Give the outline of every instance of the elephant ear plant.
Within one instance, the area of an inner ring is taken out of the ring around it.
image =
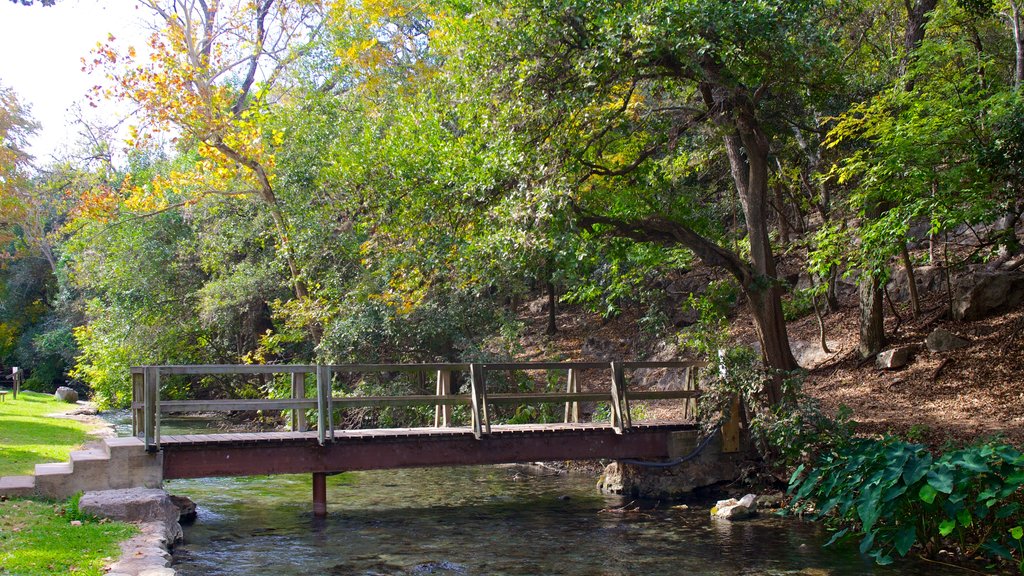
[[[837,530],[826,546],[845,538],[860,537],[860,552],[873,557],[878,564],[892,564],[895,555],[905,556],[914,548],[926,556],[933,556],[941,549],[956,548],[965,559],[982,555],[993,563],[1011,563],[1024,574],[1024,513],[1024,455],[1014,447],[997,441],[990,441],[935,456],[923,446],[888,437],[853,439],[843,450],[823,453],[813,467],[799,466],[790,478],[791,512],[829,521]]]

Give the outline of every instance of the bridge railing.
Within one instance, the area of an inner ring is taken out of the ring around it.
[[[452,426],[452,406],[464,405],[469,408],[472,432],[477,439],[491,433],[490,405],[517,405],[536,402],[565,403],[565,422],[578,422],[580,402],[609,402],[611,425],[619,434],[632,427],[630,401],[685,399],[688,414],[700,393],[697,389],[697,371],[708,364],[696,361],[612,362],[449,363],[418,364],[276,365],[173,365],[132,367],[133,395],[132,407],[133,433],[144,437],[147,449],[158,450],[160,446],[160,422],[162,414],[192,412],[291,411],[291,430],[306,432],[309,428],[306,416],[308,410],[315,410],[318,439],[321,445],[335,438],[335,409],[368,407],[435,406],[435,427]],[[165,400],[161,398],[162,378],[171,375],[274,375],[289,374],[291,387],[289,399]],[[332,383],[334,374],[351,373],[362,374],[386,372],[436,373],[437,382],[434,394],[390,396],[335,396]],[[565,392],[487,392],[487,373],[501,371],[537,371],[566,371]],[[637,369],[672,369],[684,371],[684,390],[631,390],[627,383],[627,372]],[[609,370],[610,376],[608,390],[580,392],[578,375],[585,370]],[[451,394],[453,372],[469,373],[469,394]],[[315,375],[316,398],[306,398],[306,375]]]

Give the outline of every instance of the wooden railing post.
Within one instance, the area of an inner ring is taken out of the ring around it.
[[[451,405],[447,404],[440,405],[435,405],[435,412],[434,427],[451,427],[451,422],[452,410]],[[451,392],[451,370],[437,370],[436,396],[449,396]]]
[[[565,402],[565,410],[564,423],[579,423],[579,402],[574,400]],[[569,368],[567,378],[566,392],[572,394],[579,392],[575,369]]]
[[[628,399],[626,395],[626,387],[623,368],[620,362],[610,362],[612,375],[611,392],[612,401],[611,410],[611,421],[612,426],[618,434],[622,434],[627,429],[631,426],[631,419],[629,409]]]
[[[332,394],[330,384],[330,371],[328,366],[316,365],[317,401],[318,411],[317,418],[318,438],[320,445],[324,445],[328,437],[329,432],[328,430],[330,417],[328,413],[329,411],[329,399]]]
[[[138,436],[143,429],[144,419],[144,400],[145,396],[144,379],[144,374],[140,372],[134,372],[131,374],[132,380],[132,396],[131,400],[132,404],[131,410],[132,420],[132,436]]]
[[[301,372],[295,372],[291,374],[291,398],[296,400],[305,398],[305,373]],[[293,408],[291,411],[291,431],[305,432],[308,430],[308,426],[305,409],[299,408]]]
[[[23,371],[18,367],[12,367],[12,396],[13,400],[16,400],[20,390],[20,386],[22,382]]]
[[[691,391],[696,391],[698,388],[698,370],[700,369],[696,366],[691,366],[685,369],[684,382],[684,390]],[[696,398],[686,398],[684,406],[684,418],[688,420],[697,419],[697,402]]]
[[[159,423],[160,417],[159,403],[160,371],[158,366],[146,366],[144,370],[144,424],[145,446],[147,451],[159,451],[160,439]]]
[[[472,422],[474,436],[479,439],[485,434],[490,434],[490,425],[486,395],[486,389],[485,372],[482,364],[474,363],[470,365],[471,400]]]

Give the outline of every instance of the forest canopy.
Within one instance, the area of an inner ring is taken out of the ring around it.
[[[154,24],[146,46],[128,46],[111,37],[83,59],[97,83],[91,101],[117,100],[135,110],[127,143],[83,124],[86,143],[67,161],[38,164],[25,151],[36,124],[11,87],[0,87],[0,363],[29,367],[32,386],[45,390],[70,380],[83,383],[107,406],[129,401],[129,365],[264,362],[407,362],[514,357],[522,325],[516,307],[539,296],[610,318],[629,312],[656,338],[678,339],[680,306],[703,311],[710,291],[694,290],[688,301],[669,301],[665,286],[699,266],[710,270],[749,314],[764,366],[784,373],[798,368],[786,326],[801,297],[822,314],[840,307],[839,283],[858,285],[861,354],[870,358],[886,344],[884,286],[899,271],[914,274],[908,244],[926,241],[938,265],[990,262],[1016,254],[1024,172],[1024,45],[1019,1],[652,0],[626,3],[597,0],[258,0],[145,0],[140,3]],[[948,255],[947,235],[968,226],[979,238],[969,259]],[[778,268],[781,256],[796,256],[808,281],[799,294]],[[770,379],[763,393],[773,403],[785,401],[780,379]],[[695,354],[708,355],[707,339],[687,338]]]

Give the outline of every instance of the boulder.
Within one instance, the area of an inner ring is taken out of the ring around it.
[[[171,500],[167,493],[161,489],[134,488],[128,489],[86,492],[79,501],[79,507],[82,512],[119,521],[130,522],[152,522],[177,523],[180,514],[179,509]]]
[[[609,464],[598,481],[598,489],[605,493],[644,498],[676,498],[690,494],[695,490],[733,481],[740,477],[744,461],[744,453],[721,453],[721,436],[717,433],[699,455],[690,460],[670,468],[654,468],[616,461]]]
[[[178,507],[180,515],[179,522],[193,522],[197,516],[197,507],[194,501],[187,497],[183,496],[170,495],[169,497],[172,503]]]
[[[957,291],[953,312],[955,320],[972,320],[984,317],[992,313],[1014,307],[1024,301],[1024,272],[1015,272],[1005,273],[980,272],[972,276],[965,277],[958,282]]]
[[[926,337],[926,346],[930,352],[942,352],[962,348],[970,345],[969,341],[942,328],[937,328]]]
[[[590,360],[603,361],[613,361],[625,359],[630,349],[628,340],[616,338],[603,338],[596,336],[589,336],[584,340],[581,351],[583,356]]]
[[[55,391],[54,396],[56,399],[67,403],[74,403],[78,402],[79,398],[78,392],[71,388],[62,386]]]
[[[880,352],[876,358],[876,366],[881,369],[893,370],[903,368],[909,363],[912,356],[916,349],[911,346],[902,346]]]
[[[919,295],[937,292],[945,289],[945,270],[942,266],[927,265],[915,267],[914,272],[915,282]],[[908,301],[910,296],[909,283],[905,268],[901,266],[893,270],[892,278],[887,287],[892,298],[897,301]]]
[[[754,515],[757,509],[757,497],[753,494],[748,494],[739,500],[734,499],[730,499],[718,501],[711,511],[712,517],[729,520],[736,520],[748,518]]]
[[[838,343],[834,341],[825,341],[833,352],[827,354],[821,347],[820,341],[810,342],[799,340],[793,340],[791,343],[791,349],[799,366],[810,369],[814,368],[826,362],[834,356],[834,351],[838,349]]]

